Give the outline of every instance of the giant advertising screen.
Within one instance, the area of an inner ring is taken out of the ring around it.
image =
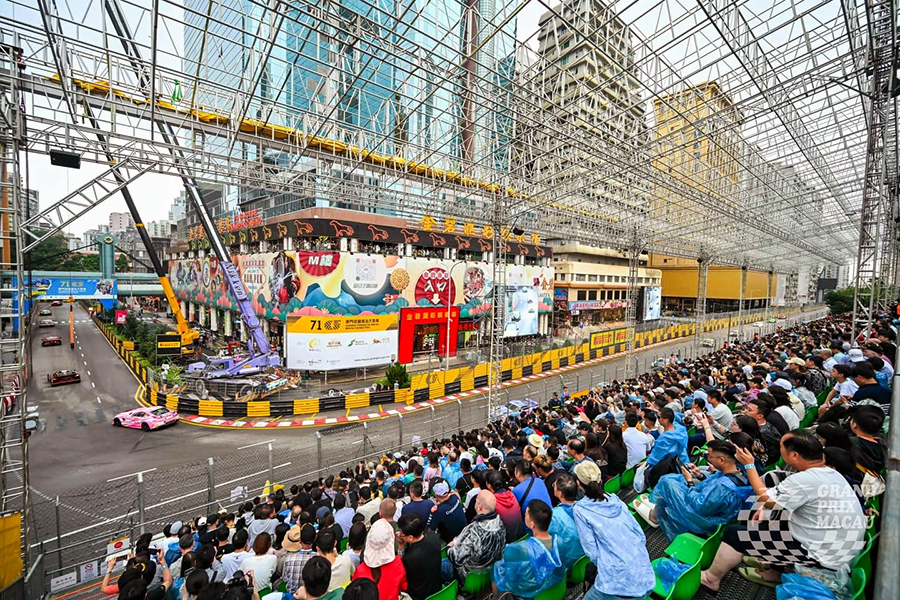
[[[367,367],[389,364],[397,359],[398,339],[398,323],[396,315],[369,315],[365,316],[288,316],[286,331],[286,366],[290,369],[322,371]]]
[[[506,286],[506,310],[504,316],[504,337],[514,337],[538,334],[539,289],[532,286]]]
[[[644,321],[661,319],[661,287],[657,286],[649,286],[643,288],[643,313],[642,320]]]
[[[70,298],[77,300],[115,300],[117,296],[116,279],[101,279],[70,277],[42,277],[26,281],[26,294],[28,298],[40,300],[66,300]]]

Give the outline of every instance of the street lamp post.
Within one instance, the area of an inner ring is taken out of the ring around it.
[[[445,351],[446,355],[445,362],[445,371],[449,371],[450,367],[450,341],[451,329],[450,325],[452,312],[452,306],[453,298],[451,298],[452,278],[453,269],[460,264],[465,264],[466,260],[464,260],[454,262],[451,266],[448,273],[447,300],[447,319]]]

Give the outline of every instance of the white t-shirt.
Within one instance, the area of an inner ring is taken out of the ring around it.
[[[253,556],[253,552],[244,551],[240,552],[232,552],[224,555],[221,560],[223,567],[223,581],[226,582],[230,580],[235,572],[241,569],[242,562],[248,557]]]
[[[654,441],[652,436],[633,427],[629,427],[623,431],[623,440],[627,449],[627,457],[626,468],[630,468],[641,461],[645,459],[652,448]]]
[[[271,581],[277,565],[277,556],[274,554],[265,554],[261,556],[252,555],[243,560],[241,564],[241,568],[244,572],[253,571],[257,587],[259,589],[267,588],[271,586]]]
[[[350,558],[343,554],[339,554],[332,566],[332,572],[331,581],[328,588],[329,592],[341,587],[346,586],[350,581],[355,568]]]
[[[725,428],[725,433],[730,432],[734,416],[731,411],[725,403],[720,403],[710,411],[716,423],[717,423]],[[713,434],[716,439],[724,439],[724,436],[718,432],[714,427],[713,430]]]
[[[792,535],[814,559],[827,569],[837,569],[853,560],[863,548],[865,543],[866,518],[852,488],[840,473],[828,467],[817,467],[791,475],[774,488],[767,490],[766,495],[781,507],[790,511],[789,528]]]
[[[774,410],[783,417],[788,426],[791,431],[795,430],[799,428],[800,420],[795,412],[790,407],[784,406],[779,406]]]
[[[834,388],[837,392],[839,396],[844,396],[852,398],[859,387],[852,378],[848,378],[842,383],[839,382],[835,384]]]

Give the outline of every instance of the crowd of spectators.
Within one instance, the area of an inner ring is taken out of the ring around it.
[[[143,535],[116,584],[104,581],[104,591],[126,600],[317,600],[397,600],[401,596],[424,600],[455,579],[463,584],[471,574],[489,572],[494,594],[531,598],[559,583],[582,556],[589,559],[587,600],[647,597],[656,582],[643,528],[659,526],[670,541],[683,532],[707,537],[721,527],[728,527],[711,567],[702,574],[702,583],[713,592],[732,568],[761,585],[774,585],[784,570],[800,564],[831,570],[844,569],[860,550],[866,526],[864,500],[877,492],[885,460],[884,436],[890,411],[890,380],[897,328],[890,320],[879,321],[869,336],[851,340],[848,321],[827,317],[763,338],[725,344],[721,349],[689,362],[676,360],[633,380],[608,382],[574,398],[566,387],[544,406],[430,444],[359,463],[332,476],[275,490],[237,508],[165,526],[161,543]],[[639,495],[630,507],[603,484],[628,472]]]

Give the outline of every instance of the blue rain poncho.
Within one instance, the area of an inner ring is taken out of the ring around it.
[[[553,509],[549,533],[554,536],[559,548],[559,552],[563,567],[567,570],[580,558],[585,554],[578,537],[578,534],[573,515],[573,505],[560,504]]]
[[[687,446],[688,438],[687,431],[682,425],[676,425],[673,430],[662,433],[656,441],[650,455],[648,456],[647,463],[648,467],[652,467],[665,458],[670,457],[678,457],[685,465],[691,462],[687,454]]]
[[[580,542],[585,553],[598,570],[593,587],[603,594],[628,597],[645,597],[653,589],[656,579],[650,560],[644,533],[621,499],[614,495],[607,495],[604,501],[585,498],[575,503],[573,514]]]
[[[461,467],[459,462],[451,463],[449,461],[445,464],[442,463],[442,476],[449,485],[451,490],[455,489],[456,484],[462,476]]]
[[[552,551],[548,551],[545,545],[533,536],[526,540],[506,545],[503,558],[494,564],[493,579],[500,593],[508,592],[520,598],[531,598],[557,584],[565,577],[566,571],[561,562],[559,554],[558,541],[554,538]]]
[[[681,473],[664,475],[653,489],[649,500],[656,505],[656,517],[668,540],[672,541],[678,534],[688,532],[699,535],[708,535],[713,533],[719,525],[725,525],[735,520],[743,503],[753,492],[744,471],[729,475],[717,472],[697,483],[692,487],[688,487]]]

